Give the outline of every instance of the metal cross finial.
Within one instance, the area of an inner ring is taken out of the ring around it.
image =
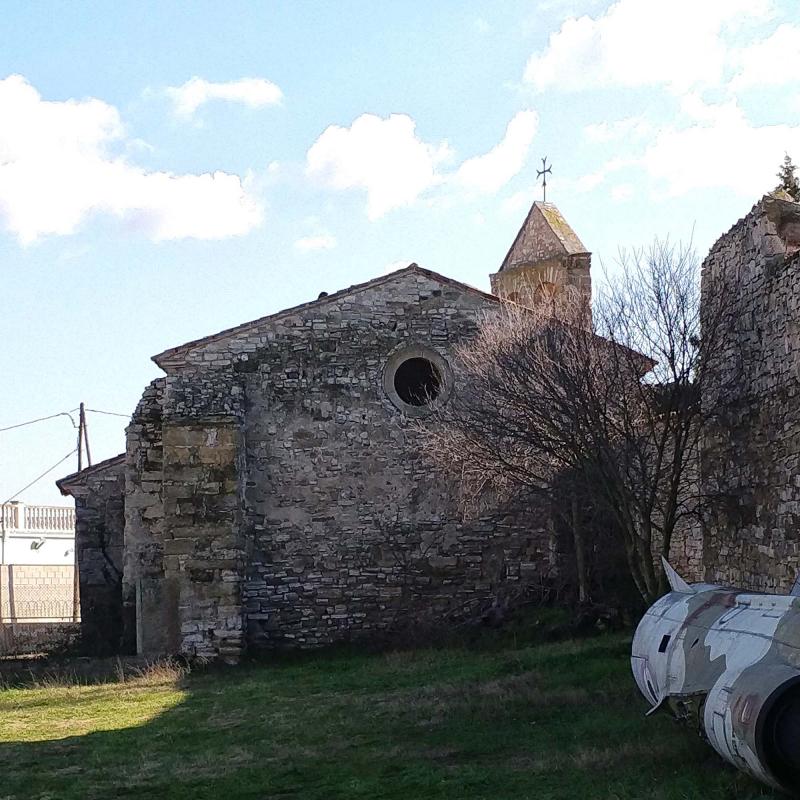
[[[546,178],[547,174],[552,174],[551,166],[546,166],[547,157],[545,156],[542,160],[542,169],[537,171],[537,180],[540,176],[542,178],[543,198],[543,202],[547,203],[546,202]]]

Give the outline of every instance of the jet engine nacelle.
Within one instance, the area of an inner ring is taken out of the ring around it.
[[[644,616],[637,629],[632,645],[632,670],[639,689],[652,705],[649,714],[661,709],[696,725],[715,750],[731,764],[773,787],[800,794],[800,596],[751,594],[706,584],[689,586],[665,563],[673,591],[655,603]]]
[[[800,788],[800,671],[787,665],[775,664],[752,669],[740,674],[724,675],[708,695],[703,712],[703,729],[709,742],[720,755],[736,767],[777,788],[797,792]]]

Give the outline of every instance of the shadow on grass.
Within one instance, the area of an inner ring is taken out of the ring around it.
[[[325,800],[360,798],[463,798],[522,799],[629,798],[737,800],[771,796],[746,778],[726,768],[706,746],[665,718],[645,718],[628,669],[629,638],[618,634],[585,640],[519,647],[468,649],[461,647],[370,654],[339,651],[304,655],[230,669],[90,686],[30,688],[0,691],[0,760],[3,770],[0,798],[104,799],[114,797],[250,800],[274,798]]]

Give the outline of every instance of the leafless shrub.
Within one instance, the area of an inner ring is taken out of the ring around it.
[[[598,511],[620,537],[633,581],[642,597],[649,602],[665,591],[665,580],[655,555],[668,555],[674,531],[697,511],[697,459],[704,415],[714,410],[698,401],[710,376],[719,384],[715,359],[729,316],[724,295],[704,308],[701,325],[698,263],[690,249],[657,242],[648,250],[622,256],[617,272],[597,294],[593,309],[577,292],[564,291],[531,309],[509,302],[483,320],[477,336],[457,350],[460,391],[421,428],[427,454],[439,469],[458,478],[465,513],[475,513],[484,503],[538,496],[547,498],[571,518],[578,578],[584,598],[587,592],[586,535],[579,524],[580,509],[588,506]]]

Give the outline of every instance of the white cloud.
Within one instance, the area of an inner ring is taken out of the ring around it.
[[[644,152],[642,163],[650,176],[664,182],[668,195],[677,196],[699,189],[718,188],[730,190],[747,197],[759,197],[777,184],[776,172],[785,152],[800,152],[800,126],[780,125],[753,126],[735,100],[720,104],[706,104],[696,97],[690,97],[683,105],[684,114],[694,123],[685,126],[662,129]]]
[[[71,235],[91,214],[106,213],[121,219],[128,226],[156,240],[188,238],[215,239],[244,234],[260,223],[263,214],[260,205],[248,190],[248,181],[227,173],[173,175],[166,172],[150,172],[113,153],[114,146],[123,150],[127,142],[117,108],[96,99],[57,101],[46,101],[22,76],[14,75],[0,81],[0,224],[26,244],[48,234]]]
[[[373,220],[381,217],[392,209],[412,205],[425,191],[442,182],[438,167],[452,155],[446,142],[434,145],[422,141],[416,134],[416,123],[408,115],[394,114],[385,119],[371,114],[364,114],[355,120],[349,128],[332,125],[325,130],[307,152],[307,173],[320,178],[334,189],[364,189],[367,194],[367,215]]]
[[[766,17],[770,9],[769,0],[640,0],[618,0],[598,17],[583,16],[566,20],[558,31],[552,34],[545,49],[529,58],[523,80],[539,91],[551,88],[570,90],[609,87],[634,87],[663,84],[676,91],[683,91],[698,85],[716,85],[721,81],[729,53],[723,34],[726,28],[739,25],[746,19]]]
[[[582,176],[575,183],[575,189],[580,192],[586,192],[591,191],[605,182],[609,175],[636,163],[636,159],[615,157],[608,161],[596,171]]]
[[[532,110],[518,112],[508,124],[503,139],[487,153],[465,160],[458,169],[455,178],[463,186],[485,193],[495,193],[519,172],[525,164],[538,127],[538,115]]]
[[[622,140],[630,141],[642,139],[651,133],[652,127],[648,121],[642,116],[635,116],[612,122],[604,122],[587,125],[584,129],[584,135],[590,141],[598,143],[605,143]]]
[[[630,199],[634,194],[634,189],[631,184],[623,183],[612,188],[611,197],[614,201],[619,202]]]
[[[305,253],[322,250],[329,250],[337,247],[337,239],[331,234],[324,233],[301,238],[295,241],[293,246],[302,253]]]
[[[527,211],[531,205],[534,199],[530,191],[521,190],[504,199],[501,205],[501,210],[504,215],[517,216],[523,210]]]
[[[738,70],[731,84],[732,88],[736,90],[760,86],[796,84],[800,81],[796,65],[800,62],[800,27],[787,23],[781,25],[768,37],[741,49],[734,57]]]
[[[271,81],[261,78],[247,78],[226,82],[210,82],[198,77],[193,77],[181,86],[175,87],[167,87],[166,91],[174,103],[175,114],[184,117],[191,117],[199,107],[214,99],[241,103],[252,108],[279,104],[283,97],[281,89]]]
[[[350,127],[329,126],[307,152],[306,172],[337,190],[360,189],[366,191],[368,217],[374,220],[397,208],[412,205],[433,188],[443,186],[473,193],[489,194],[496,192],[510,181],[525,165],[538,125],[538,116],[535,111],[526,110],[517,113],[508,124],[503,139],[488,152],[465,160],[456,168],[446,169],[454,154],[446,140],[436,144],[425,142],[417,136],[415,120],[406,115],[394,114],[385,119],[371,114],[365,114],[357,118]]]
[[[613,157],[593,172],[580,177],[575,184],[576,191],[591,191],[608,182],[609,178],[623,169],[627,171],[626,179],[610,189],[611,198],[617,201],[629,199],[634,189],[633,178],[649,180],[651,193],[655,196],[678,196],[705,189],[733,192],[746,198],[758,198],[775,187],[778,181],[776,173],[785,153],[800,153],[800,125],[754,125],[746,116],[736,99],[707,104],[698,93],[690,93],[683,98],[675,122],[655,130],[639,150],[624,158]]]

